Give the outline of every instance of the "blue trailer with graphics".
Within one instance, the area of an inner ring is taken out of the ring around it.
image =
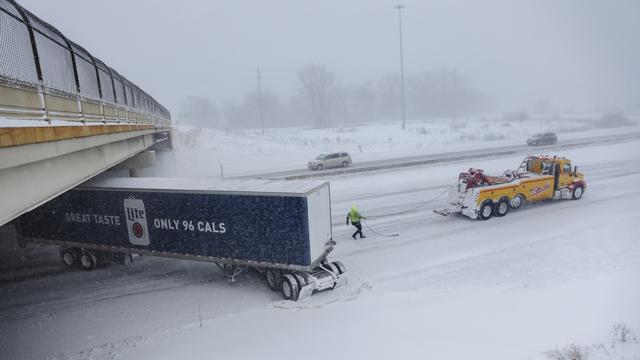
[[[62,245],[61,256],[66,266],[91,270],[116,260],[124,261],[134,254],[169,257],[214,262],[232,278],[246,268],[253,268],[265,275],[267,283],[271,289],[282,292],[285,298],[295,300],[309,296],[312,292],[336,287],[345,281],[345,267],[339,262],[326,260],[335,243],[332,239],[330,191],[329,182],[312,180],[233,180],[162,178],[109,178],[91,181],[66,193],[20,217],[17,226],[23,241]]]

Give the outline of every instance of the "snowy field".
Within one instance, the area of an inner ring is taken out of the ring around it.
[[[304,129],[300,128],[266,129],[264,136],[258,129],[227,131],[180,126],[176,127],[175,171],[182,176],[204,177],[239,176],[286,170],[305,169],[308,161],[323,153],[346,151],[351,155],[355,164],[359,162],[492,147],[516,145],[525,145],[528,137],[536,133],[552,131],[557,133],[560,141],[603,135],[624,134],[640,131],[639,117],[631,116],[625,125],[604,123],[598,118],[585,116],[580,120],[537,120],[515,121],[476,119],[409,121],[405,131],[401,130],[399,124],[374,124],[324,129]]]
[[[346,264],[350,280],[346,287],[313,295],[311,299],[298,303],[284,301],[255,274],[246,274],[230,285],[212,264],[145,257],[127,267],[115,266],[90,272],[55,272],[47,276],[0,284],[0,359],[203,359],[219,358],[390,359],[570,359],[570,353],[582,354],[578,359],[640,359],[640,244],[636,226],[640,221],[640,141],[573,149],[559,154],[569,157],[586,176],[587,190],[583,199],[535,204],[484,222],[454,216],[441,218],[431,210],[446,205],[442,199],[426,204],[444,190],[462,170],[479,166],[491,174],[519,166],[521,157],[469,161],[331,177],[334,236],[338,244],[331,257]],[[354,203],[370,218],[367,225],[380,234],[400,233],[398,237],[383,237],[365,227],[366,239],[351,240],[352,227],[344,226],[346,211]],[[418,208],[408,214],[388,215],[412,208]]]

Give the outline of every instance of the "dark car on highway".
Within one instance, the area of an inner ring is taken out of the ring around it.
[[[556,144],[558,140],[556,133],[550,132],[540,134],[536,134],[531,137],[527,139],[527,145],[532,146],[545,145],[549,145]]]

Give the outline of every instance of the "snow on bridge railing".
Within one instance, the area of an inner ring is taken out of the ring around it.
[[[172,123],[169,111],[144,91],[88,52],[79,45],[71,41],[55,28],[19,5],[13,0],[0,0],[0,116],[12,118],[50,120],[56,119],[89,122],[152,124],[168,126]]]

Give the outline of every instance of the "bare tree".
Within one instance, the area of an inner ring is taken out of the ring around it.
[[[309,99],[313,115],[313,122],[315,127],[327,127],[329,124],[329,113],[331,105],[331,94],[334,86],[335,80],[334,74],[330,72],[322,65],[310,64],[301,69],[298,74],[303,86],[303,89]]]

